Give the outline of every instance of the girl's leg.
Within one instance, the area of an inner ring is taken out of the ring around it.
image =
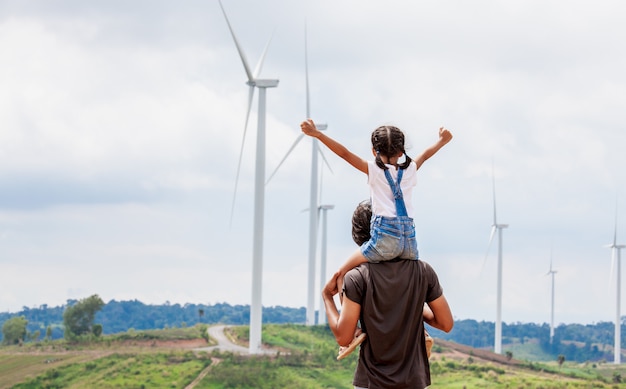
[[[344,277],[347,272],[352,269],[364,263],[368,262],[366,258],[363,255],[360,249],[357,249],[347,260],[339,269],[339,275],[337,281],[338,290],[341,301],[343,296],[342,292],[344,281]]]
[[[340,347],[338,355],[336,360],[340,360],[351,354],[366,338],[366,334],[362,332],[360,328],[355,329],[355,336],[349,345],[344,347]]]

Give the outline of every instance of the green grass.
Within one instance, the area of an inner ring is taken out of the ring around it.
[[[99,342],[84,344],[59,341],[23,347],[0,347],[0,388],[184,388],[207,369],[209,373],[197,383],[196,389],[299,388],[309,389],[334,388],[352,388],[351,381],[358,357],[356,353],[341,361],[336,360],[338,348],[329,329],[324,326],[282,325],[263,325],[263,339],[265,346],[278,351],[270,355],[248,356],[217,352],[208,353],[179,349],[166,349],[158,345],[160,341],[200,338],[201,333],[196,327],[149,331],[131,331],[125,334],[103,337]],[[455,344],[436,344],[431,362],[432,388],[531,388],[535,389],[580,388],[619,388],[616,377],[626,377],[626,367],[598,363],[578,364],[567,362],[560,368],[555,361],[501,364],[484,360],[471,352],[467,355],[455,350]],[[231,337],[244,344],[248,339],[248,326],[229,328]],[[520,348],[512,351],[516,359],[533,352],[532,344],[524,344],[524,351]]]
[[[195,388],[204,389],[237,388],[241,389],[256,388],[297,388],[310,389],[333,388],[352,388],[351,382],[357,359],[356,353],[340,361],[336,360],[338,348],[329,329],[322,326],[289,325],[263,325],[263,342],[270,348],[279,350],[275,355],[252,357],[239,356],[227,354],[220,357],[224,358],[220,364],[212,368],[210,374]],[[248,342],[248,327],[230,327],[231,337],[243,342]]]
[[[531,364],[521,367],[501,366],[491,363],[477,363],[470,358],[462,362],[451,360],[432,361],[431,368],[432,388],[520,388],[548,389],[567,388],[613,388],[611,381],[605,380],[598,374],[582,374],[579,370],[572,367],[569,371],[564,367],[561,371],[558,367],[539,364]]]
[[[191,327],[171,328],[156,330],[149,330],[137,331],[131,328],[128,332],[108,336],[107,339],[116,340],[171,340],[194,339],[199,338],[207,329],[207,325],[203,324],[199,324]]]
[[[527,342],[523,343],[516,343],[503,346],[504,352],[509,351],[513,353],[514,358],[521,360],[530,360],[534,361],[547,362],[554,361],[554,357],[547,353],[542,350],[538,342]]]
[[[15,389],[55,388],[155,388],[183,388],[191,382],[211,361],[207,356],[198,356],[191,352],[171,352],[169,353],[139,354],[116,354],[86,362],[72,364],[48,370],[34,379],[14,386]]]

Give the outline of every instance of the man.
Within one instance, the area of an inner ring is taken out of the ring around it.
[[[329,325],[339,345],[346,346],[352,341],[359,320],[367,337],[361,345],[359,359],[353,382],[355,388],[367,388],[422,389],[430,385],[430,372],[424,337],[424,322],[447,333],[452,329],[454,321],[448,304],[434,270],[422,260],[394,260],[381,263],[365,263],[349,271],[344,280],[341,314],[337,309],[333,297],[337,292],[337,272],[329,281],[322,292]],[[369,202],[361,202],[355,211],[353,217],[353,238],[358,245],[369,239],[369,229],[371,213]]]

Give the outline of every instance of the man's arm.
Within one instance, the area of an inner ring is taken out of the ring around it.
[[[441,296],[431,302],[427,303],[430,310],[432,314],[424,314],[424,321],[433,327],[445,332],[449,332],[453,329],[454,321],[448,302],[443,294]]]
[[[361,306],[357,303],[344,296],[340,314],[334,302],[333,296],[338,293],[337,284],[337,278],[340,274],[337,272],[331,278],[323,289],[322,294],[324,304],[329,326],[335,337],[337,342],[341,346],[348,346],[353,339],[360,313]]]

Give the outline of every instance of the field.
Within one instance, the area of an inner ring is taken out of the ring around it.
[[[241,355],[208,348],[213,345],[201,337],[199,327],[127,333],[104,337],[98,341],[87,344],[58,341],[0,347],[0,388],[234,388],[352,388],[351,379],[357,359],[356,353],[339,362],[335,360],[337,349],[329,329],[320,326],[308,327],[297,325],[267,325],[263,327],[263,343],[272,350],[267,355],[253,356]],[[431,360],[432,388],[618,388],[626,386],[620,383],[622,377],[626,377],[626,367],[600,363],[574,364],[566,362],[561,367],[555,362],[529,362],[436,339]],[[245,346],[247,341],[247,327],[233,327],[226,330],[234,342]]]

